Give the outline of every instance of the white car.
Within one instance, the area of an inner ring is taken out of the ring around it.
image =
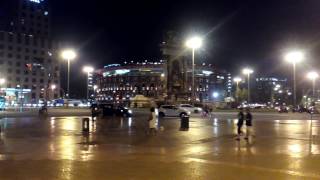
[[[185,115],[190,115],[190,111],[186,111],[185,109],[180,108],[173,105],[162,105],[161,107],[160,105],[159,112],[159,116],[161,117],[170,116],[181,117]]]
[[[180,104],[178,107],[185,110],[190,112],[193,113],[200,113],[204,110],[202,108],[198,107],[194,107],[193,105],[187,104]]]

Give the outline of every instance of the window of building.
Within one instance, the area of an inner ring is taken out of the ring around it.
[[[21,47],[17,47],[17,51],[20,52],[21,52]]]
[[[35,78],[32,78],[32,82],[34,83],[37,82]]]
[[[27,85],[23,85],[24,89],[28,89],[30,87]]]
[[[16,77],[16,81],[19,82],[20,82],[20,77]]]
[[[40,79],[40,83],[44,83],[44,80],[42,79]]]
[[[28,75],[29,73],[26,69],[24,72],[25,75]]]
[[[25,38],[25,45],[29,45],[30,44],[30,40],[29,36],[26,35]]]
[[[8,48],[9,50],[13,50],[13,47],[12,46],[8,46]]]
[[[0,49],[4,49],[4,45],[2,44],[0,44]]]
[[[16,71],[16,74],[20,74],[21,72],[18,68]]]
[[[29,78],[25,78],[24,82],[25,80],[25,82],[29,82]]]
[[[16,57],[17,59],[21,59],[21,55],[19,53]]]
[[[12,58],[13,55],[10,53],[6,56],[9,58]]]
[[[29,60],[31,58],[29,56],[25,56],[25,60]]]
[[[34,93],[32,93],[32,99],[35,99],[36,98],[36,94]]]
[[[37,50],[33,50],[33,54],[37,54]]]
[[[12,62],[10,61],[8,61],[8,65],[11,66],[12,66]]]
[[[10,68],[6,70],[9,72],[7,73],[12,73],[12,69]]]

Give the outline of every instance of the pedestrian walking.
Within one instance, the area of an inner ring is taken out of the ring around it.
[[[238,127],[237,132],[237,136],[236,140],[240,141],[238,140],[240,140],[241,133],[242,135],[242,129],[241,131],[244,121],[244,116],[243,109],[241,108],[238,114],[238,118],[237,127]]]
[[[151,134],[155,134],[157,133],[156,128],[156,120],[157,116],[156,118],[155,108],[153,107],[151,108],[150,109],[150,113],[148,121],[149,127],[149,132],[147,133]]]
[[[245,116],[246,120],[246,134],[245,139],[248,140],[249,140],[249,139],[252,135],[252,115],[250,111],[250,109],[246,109],[246,118]]]

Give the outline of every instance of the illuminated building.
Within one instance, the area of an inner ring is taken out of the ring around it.
[[[53,41],[51,37],[50,26],[50,20],[51,14],[49,8],[49,4],[48,0],[12,0],[8,1],[0,1],[0,76],[1,78],[6,78],[6,82],[2,87],[2,91],[3,93],[16,95],[23,90],[23,94],[19,100],[17,97],[17,101],[24,101],[20,103],[37,103],[42,99],[51,99],[60,97],[60,69],[56,52],[57,46]],[[49,89],[50,85],[55,84],[56,89]]]
[[[157,100],[165,100],[167,90],[166,81],[172,77],[166,77],[165,61],[159,61],[161,62],[126,63],[122,65],[118,64],[111,64],[104,67],[104,68],[97,71],[95,76],[98,89],[97,100],[100,101],[109,101],[126,100],[138,94],[143,94],[144,96],[151,97]],[[221,99],[222,101],[228,91],[227,88],[228,76],[230,74],[223,71],[218,71],[211,66],[199,65],[195,69],[195,89],[197,101],[209,101],[213,99],[212,95],[214,91],[222,94]],[[191,90],[192,86],[191,82],[192,76],[192,69],[188,67],[187,74],[187,84],[185,84],[188,88],[188,95],[183,99],[175,99],[181,101],[190,101]]]

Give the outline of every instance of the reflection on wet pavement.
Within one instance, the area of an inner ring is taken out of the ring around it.
[[[274,115],[274,121],[268,116],[255,115],[254,128],[254,137],[250,140],[235,141],[236,127],[237,120],[232,116],[218,117],[210,119],[202,119],[198,117],[191,118],[189,131],[179,131],[180,122],[177,118],[163,119],[158,119],[158,127],[163,126],[164,130],[159,132],[154,136],[147,135],[147,115],[141,114],[131,118],[112,117],[95,121],[90,121],[90,131],[86,133],[82,131],[82,117],[52,117],[47,119],[29,118],[5,118],[1,120],[2,132],[0,146],[0,166],[8,161],[30,161],[41,160],[62,162],[56,168],[60,174],[57,178],[70,179],[76,178],[75,174],[79,167],[74,162],[88,162],[95,172],[95,163],[100,162],[110,162],[121,165],[130,162],[146,163],[146,167],[142,165],[134,168],[141,170],[141,168],[151,168],[147,164],[163,166],[167,163],[178,163],[182,167],[186,166],[193,169],[195,178],[212,176],[203,167],[205,166],[215,172],[216,177],[224,177],[221,175],[231,170],[241,173],[246,168],[253,177],[259,177],[265,171],[276,177],[295,178],[320,178],[320,140],[319,131],[320,121],[315,118],[311,124],[307,117],[303,120],[292,120]],[[178,169],[179,173],[185,173],[187,178],[190,173]],[[246,177],[245,173],[238,177]],[[216,172],[220,168],[222,172]],[[113,177],[117,177],[114,173]]]

